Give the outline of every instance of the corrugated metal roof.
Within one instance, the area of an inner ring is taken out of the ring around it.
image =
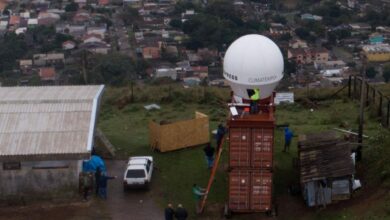
[[[3,159],[9,160],[15,158],[33,159],[36,155],[40,158],[44,155],[51,156],[72,154],[79,158],[81,154],[85,156],[90,153],[92,143],[91,138],[93,134],[97,109],[103,86],[50,86],[48,87],[6,87],[0,88],[0,161]]]
[[[14,102],[19,103],[24,102],[26,103],[31,102],[35,103],[40,102],[52,102],[61,103],[69,101],[72,102],[88,100],[92,100],[95,96],[100,87],[101,86],[49,86],[45,87],[0,87],[0,104],[7,102]]]

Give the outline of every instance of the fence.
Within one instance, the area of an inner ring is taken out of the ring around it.
[[[199,112],[195,112],[195,119],[186,120],[167,124],[162,124],[151,121],[149,124],[149,139],[151,148],[159,150],[161,152],[165,152],[179,149],[187,147],[194,146],[207,143],[210,141],[209,130],[209,120],[208,116]]]
[[[364,93],[364,98],[366,107],[369,107],[377,110],[377,116],[381,118],[381,122],[382,126],[389,128],[390,126],[390,97],[383,95],[383,93],[372,86],[366,81],[363,81],[362,77],[356,76],[352,76],[352,74],[349,78],[347,88],[348,86],[348,97],[352,99],[360,99],[362,91]],[[362,83],[365,83],[365,91],[362,90]]]

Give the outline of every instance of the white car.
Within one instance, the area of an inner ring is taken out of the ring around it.
[[[129,188],[143,187],[148,188],[150,183],[153,171],[153,157],[151,156],[139,156],[135,157],[130,157],[128,162],[127,164],[127,168],[124,174],[124,180],[123,182],[124,186],[124,190],[127,190]]]

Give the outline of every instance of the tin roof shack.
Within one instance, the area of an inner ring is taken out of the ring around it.
[[[1,199],[24,198],[24,199],[32,197],[40,199],[60,196],[71,195],[78,190],[78,176],[82,169],[82,160],[90,158],[93,144],[93,138],[100,100],[104,85],[98,86],[58,86],[36,87],[0,87],[0,191]]]
[[[338,200],[345,200],[350,198],[352,193],[353,174],[355,173],[354,163],[351,154],[351,144],[340,138],[338,138],[336,133],[332,131],[328,131],[326,132],[300,135],[298,145],[298,154],[299,164],[300,182],[302,189],[303,196],[306,202],[307,206],[324,206]]]

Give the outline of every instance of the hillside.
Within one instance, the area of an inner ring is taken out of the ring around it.
[[[227,113],[224,103],[229,100],[229,89],[202,87],[183,89],[177,85],[167,85],[165,86],[146,86],[134,88],[134,102],[131,102],[131,92],[129,88],[108,88],[104,96],[99,122],[99,128],[104,131],[113,144],[117,149],[118,157],[125,158],[131,155],[151,154],[155,157],[157,168],[155,183],[159,188],[157,193],[153,195],[163,207],[167,202],[180,203],[187,207],[192,216],[194,206],[191,191],[192,184],[206,185],[209,176],[204,159],[202,146],[166,153],[151,152],[148,142],[148,121],[153,120],[175,121],[192,118],[195,110],[210,115],[210,130],[215,129],[218,123],[225,120]],[[296,137],[292,145],[292,151],[288,153],[282,153],[283,133],[281,129],[276,129],[275,148],[275,174],[274,179],[276,200],[279,207],[279,218],[283,219],[293,215],[300,219],[310,219],[314,217],[322,219],[383,218],[390,214],[390,194],[383,194],[390,186],[390,166],[387,162],[390,158],[390,148],[389,131],[381,127],[370,110],[366,108],[364,132],[370,138],[364,141],[367,146],[363,150],[363,162],[358,165],[358,172],[356,176],[362,180],[363,189],[356,193],[352,200],[333,205],[323,210],[308,209],[304,206],[301,196],[295,197],[288,194],[288,186],[296,181],[297,177],[291,161],[296,156]],[[357,130],[358,114],[358,105],[346,97],[344,92],[331,99],[325,99],[329,94],[333,94],[335,90],[308,90],[295,90],[297,103],[292,105],[278,106],[276,112],[278,124],[288,123],[295,134],[333,129],[342,125],[353,130]],[[220,217],[223,205],[227,198],[227,155],[225,151],[215,183],[210,194],[205,215],[213,219]],[[153,103],[161,104],[161,110],[146,111],[142,106]],[[308,101],[307,94],[311,97],[320,100],[315,102]],[[238,219],[245,219],[249,216],[234,216]],[[383,86],[385,92],[390,87]],[[215,147],[215,142],[213,138],[212,143]],[[265,215],[259,214],[256,218]]]

